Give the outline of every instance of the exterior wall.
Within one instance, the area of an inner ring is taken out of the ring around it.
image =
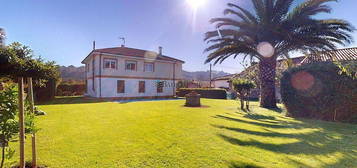
[[[182,79],[182,62],[175,62],[152,60],[148,60],[132,57],[124,57],[102,54],[93,53],[90,58],[85,61],[86,69],[87,91],[86,96],[101,98],[138,97],[174,96],[175,92],[172,86],[164,86],[163,93],[157,93],[156,83],[159,81],[163,81],[167,84],[172,84],[174,77],[176,84],[178,80]],[[108,58],[117,60],[117,69],[104,69],[104,59]],[[137,61],[137,71],[131,71],[125,70],[125,61]],[[117,93],[117,80],[125,80],[125,93]],[[144,62],[150,62],[154,63],[154,72],[144,72]],[[139,81],[145,81],[145,93],[139,93]],[[95,61],[93,65],[93,57]],[[94,74],[93,71],[93,67],[94,65]],[[93,88],[93,83],[94,85],[94,91]]]
[[[229,88],[230,87],[228,81],[226,80],[215,80],[217,81],[213,81],[214,87],[217,88],[224,87],[225,88]]]
[[[121,77],[125,76],[136,77],[141,77],[152,78],[163,79],[167,78],[171,79],[173,78],[174,70],[174,63],[172,62],[158,61],[146,60],[133,57],[127,58],[120,57],[116,56],[106,55],[103,54],[101,57],[102,61],[101,60],[102,66],[102,70],[101,75],[104,76],[117,76]],[[103,67],[103,63],[105,58],[108,58],[117,60],[118,65],[117,69],[104,69]],[[136,61],[137,63],[137,70],[135,71],[131,71],[125,70],[125,62],[127,61]],[[182,63],[177,62],[175,65],[175,78],[177,79],[181,79],[182,77]],[[145,62],[149,62],[154,63],[154,72],[145,72],[144,69],[144,64]],[[99,57],[97,56],[97,60],[99,61]]]
[[[163,88],[163,92],[161,93],[157,93],[157,80],[137,79],[123,79],[117,78],[119,79],[107,78],[102,78],[102,88],[101,93],[103,98],[108,98],[129,97],[145,97],[166,96],[172,96],[174,95],[174,91],[172,87],[170,86],[164,86]],[[125,80],[125,93],[117,93],[117,81],[120,80]],[[145,81],[145,93],[139,93],[139,81]],[[166,80],[162,80],[160,81],[165,81],[167,83],[172,83],[172,81]]]

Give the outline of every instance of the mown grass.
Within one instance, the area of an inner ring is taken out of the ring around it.
[[[276,110],[269,110],[258,107],[258,103],[252,103],[252,112],[244,112],[236,109],[239,105],[236,101],[203,99],[203,104],[209,106],[204,108],[191,108],[183,107],[184,100],[157,101],[124,103],[85,101],[73,98],[62,98],[45,105],[39,105],[40,109],[46,111],[47,115],[38,118],[38,125],[41,129],[37,135],[38,141],[38,152],[39,162],[50,167],[66,168],[71,167],[79,168],[102,167],[156,167],[218,168],[265,167],[279,168],[298,167],[317,167],[321,168],[342,167],[351,168],[357,166],[357,125],[308,120],[298,120],[283,116],[284,111]],[[28,138],[26,148],[27,160],[30,160],[30,140]],[[17,156],[13,160],[17,160]]]

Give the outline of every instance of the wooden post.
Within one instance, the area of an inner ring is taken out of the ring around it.
[[[34,114],[34,105],[33,88],[32,79],[30,76],[28,79],[27,77],[28,85],[28,95],[30,106],[31,113]],[[36,135],[34,131],[32,134],[32,168],[37,168],[37,161],[36,144]]]
[[[24,88],[23,79],[24,78],[20,77],[18,79],[18,89],[19,113],[19,128],[20,128],[19,132],[20,150],[20,168],[25,168],[25,148],[24,144],[25,136],[24,117]]]

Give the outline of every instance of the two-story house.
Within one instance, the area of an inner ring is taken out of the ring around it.
[[[120,46],[122,47],[98,49],[93,50],[82,62],[85,66],[86,72],[86,96],[98,98],[132,99],[143,98],[164,98],[173,97],[175,94],[177,81],[182,79],[182,65],[185,61],[162,55],[162,47],[159,47],[159,52],[148,51]]]

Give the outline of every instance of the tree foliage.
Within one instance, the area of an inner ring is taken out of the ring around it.
[[[244,101],[246,101],[246,107],[248,111],[249,109],[249,98],[251,89],[255,88],[256,86],[253,81],[248,80],[246,79],[236,78],[231,81],[234,89],[236,91],[241,103],[241,109],[244,109]]]
[[[14,152],[9,146],[9,142],[17,141],[18,136],[19,132],[18,111],[18,94],[17,89],[14,84],[9,84],[4,87],[4,89],[0,91],[0,143],[2,151],[2,155],[0,167],[1,168],[3,167],[5,159],[9,159],[13,156]],[[34,115],[30,113],[28,104],[25,109],[26,109],[25,122],[25,133],[32,133],[38,130],[35,126]]]
[[[47,62],[40,58],[35,58],[33,52],[30,48],[19,43],[15,42],[3,48],[0,48],[0,76],[5,77],[9,77],[13,78],[18,77],[32,77],[35,79],[41,79],[43,80],[54,79],[58,80],[60,75],[58,70],[58,66],[53,62]]]
[[[251,0],[254,7],[254,11],[248,11],[238,4],[228,3],[228,8],[223,13],[229,17],[214,18],[210,21],[216,25],[217,30],[207,32],[205,40],[211,45],[205,51],[210,53],[206,61],[207,63],[215,59],[215,63],[220,63],[230,56],[236,57],[241,56],[252,58],[263,59],[264,57],[257,52],[257,47],[260,42],[268,42],[274,46],[275,50],[274,58],[287,56],[288,53],[294,51],[300,51],[304,53],[309,52],[316,52],[336,49],[338,45],[344,45],[349,44],[354,41],[350,33],[354,31],[353,26],[345,20],[337,19],[318,19],[314,17],[318,14],[331,12],[331,8],[326,3],[336,0],[307,0],[293,8],[292,4],[295,0]]]
[[[353,122],[357,122],[357,110],[356,112],[357,104],[356,105],[357,97],[357,79],[349,74],[357,74],[356,61],[352,61],[347,63],[336,63],[324,62],[308,64],[287,70],[283,75],[281,82],[281,93],[283,102],[290,116],[297,117],[313,118],[323,120],[338,121]],[[340,66],[354,67],[345,72]]]
[[[209,53],[206,62],[221,63],[229,57],[255,60],[259,60],[259,71],[261,94],[261,105],[264,107],[273,107],[275,103],[275,74],[276,66],[275,61],[280,57],[288,58],[290,53],[298,51],[304,53],[314,54],[323,51],[334,50],[340,45],[344,46],[353,42],[351,34],[355,29],[349,22],[339,19],[323,19],[315,17],[317,14],[330,13],[332,9],[326,4],[335,0],[307,0],[295,6],[292,5],[298,0],[251,0],[253,6],[253,10],[248,10],[239,3],[228,3],[228,8],[224,10],[225,17],[214,18],[210,21],[216,25],[216,30],[207,32],[204,40],[210,45],[204,50]],[[275,49],[273,54],[270,58],[265,57],[258,52],[258,45],[264,42],[269,44]]]

